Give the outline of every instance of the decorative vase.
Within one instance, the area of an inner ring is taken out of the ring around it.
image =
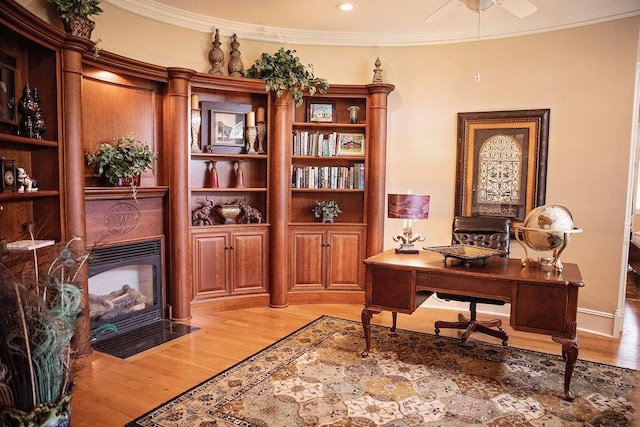
[[[322,222],[325,223],[333,223],[334,216],[328,213],[323,213],[322,218]]]
[[[48,403],[36,405],[31,411],[23,411],[15,408],[7,407],[0,408],[0,425],[5,426],[25,427],[29,426],[50,427],[69,427],[71,415],[71,394],[67,394],[53,404]]]
[[[350,123],[354,124],[358,123],[358,115],[359,107],[357,106],[349,106],[348,109],[350,117]]]
[[[207,179],[206,181],[209,188],[218,188],[219,186],[218,174],[216,165],[217,161],[210,161],[208,165],[207,174]]]
[[[141,175],[136,175],[132,178],[118,178],[118,179],[114,185],[115,186],[117,187],[130,186],[133,184],[135,186],[140,186],[141,179]]]
[[[63,24],[66,33],[73,36],[87,39],[91,39],[91,34],[95,26],[95,22],[87,17],[83,16],[70,16],[68,20],[62,19]]]
[[[235,186],[237,188],[243,188],[244,186],[244,174],[241,161],[237,161],[236,175]]]
[[[235,223],[235,219],[240,215],[241,211],[240,205],[237,204],[233,205],[218,205],[217,210],[221,217],[225,219],[224,224],[231,224]]]

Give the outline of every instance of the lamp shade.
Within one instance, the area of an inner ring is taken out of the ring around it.
[[[430,198],[430,195],[398,194],[388,194],[388,218],[413,219],[424,219],[428,218]]]

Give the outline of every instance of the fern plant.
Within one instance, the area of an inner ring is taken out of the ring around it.
[[[281,97],[284,92],[290,92],[294,99],[297,107],[302,105],[304,93],[308,91],[309,95],[313,95],[317,92],[322,94],[326,93],[329,85],[326,79],[315,77],[312,64],[304,65],[295,54],[295,50],[280,48],[275,54],[271,55],[263,53],[245,73],[245,77],[262,79],[265,83],[265,91],[274,91],[277,97]]]

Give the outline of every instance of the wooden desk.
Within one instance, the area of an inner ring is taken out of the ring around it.
[[[449,259],[444,265],[442,255],[422,250],[418,255],[395,254],[393,249],[366,259],[365,307],[362,312],[362,321],[366,344],[361,356],[366,357],[370,350],[370,323],[373,315],[385,310],[394,312],[393,331],[395,327],[395,312],[412,314],[434,291],[503,300],[511,304],[510,323],[512,329],[547,335],[562,345],[562,354],[566,363],[564,383],[565,397],[571,401],[574,397],[570,390],[570,383],[579,348],[576,334],[578,289],[584,285],[578,265],[566,263],[562,272],[547,271],[535,265],[522,266],[519,259],[492,257],[484,265],[482,260],[472,261],[470,266],[466,267],[456,260]]]

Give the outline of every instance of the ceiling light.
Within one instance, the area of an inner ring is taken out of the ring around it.
[[[337,4],[337,8],[341,10],[341,11],[348,12],[354,10],[357,6],[357,4],[350,2],[343,2],[345,3],[341,3]]]

